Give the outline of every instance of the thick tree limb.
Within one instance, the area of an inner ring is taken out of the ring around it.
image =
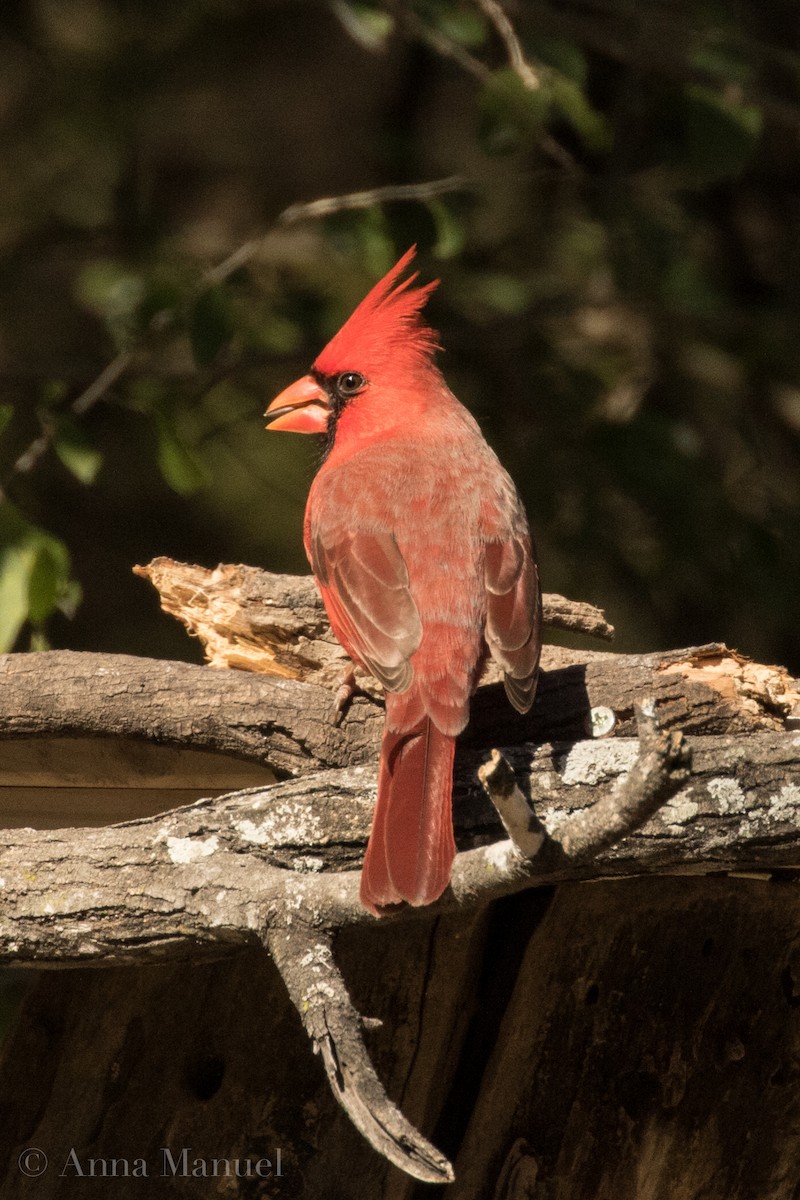
[[[115,655],[54,652],[0,656],[0,740],[71,737],[136,738],[157,745],[208,751],[267,766],[284,775],[296,775],[330,766],[350,766],[373,761],[382,730],[383,709],[363,696],[355,699],[341,728],[332,725],[333,693],[316,684],[240,671],[210,671],[203,667]],[[751,663],[718,644],[706,647],[638,656],[601,654],[578,660],[576,652],[546,646],[536,704],[528,718],[513,714],[494,686],[479,689],[464,744],[479,747],[535,741],[575,740],[587,737],[593,708],[610,708],[616,737],[632,735],[634,704],[652,697],[661,726],[696,733],[743,733],[782,728],[800,700],[796,687],[784,670]]]
[[[92,736],[140,738],[155,744],[210,750],[269,765],[283,774],[296,774],[325,765],[346,765],[368,759],[378,739],[382,713],[363,698],[352,705],[346,731],[332,726],[332,695],[317,685],[240,672],[212,672],[203,667],[123,656],[57,651],[37,654],[0,656],[0,737]]]
[[[369,829],[375,784],[374,770],[358,767],[324,772],[191,805],[157,817],[99,829],[7,830],[0,854],[0,957],[30,963],[110,963],[185,955],[215,955],[256,940],[288,894],[294,909],[319,928],[374,921],[357,905],[358,866]],[[674,798],[640,828],[586,862],[584,839],[522,881],[526,884],[658,872],[779,870],[800,865],[800,733],[766,733],[749,737],[692,737],[693,775]],[[524,791],[536,797],[539,816],[551,837],[560,842],[566,821],[612,799],[614,783],[631,770],[639,749],[636,740],[612,740],[505,750]],[[497,822],[474,780],[473,764],[464,762],[456,773],[459,844],[467,848],[457,857],[451,894],[440,904],[442,911],[460,901],[483,902],[522,885],[497,878],[498,864],[507,843],[479,844],[497,835]]]
[[[532,720],[506,719],[506,740],[596,737],[591,709],[609,707],[615,734],[629,736],[634,733],[634,704],[652,697],[662,726],[698,732],[752,731],[759,728],[783,728],[785,719],[800,706],[800,691],[784,669],[753,663],[721,644],[633,657],[545,648],[538,701]],[[313,681],[335,692],[345,658],[331,631],[312,577],[277,575],[251,567],[222,565],[213,570],[159,558],[136,571],[157,587],[164,610],[177,618],[201,641],[211,665],[242,668],[286,678]],[[547,627],[608,639],[615,632],[603,613],[592,605],[549,594],[544,597],[544,622]],[[483,744],[491,740],[489,723],[497,709],[493,696],[488,703],[475,702],[472,727]],[[369,677],[359,671],[359,684],[376,697],[381,692]],[[485,683],[500,679],[489,663]]]

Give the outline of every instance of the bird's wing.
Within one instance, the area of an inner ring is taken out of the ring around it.
[[[323,524],[312,517],[308,530],[307,551],[335,634],[353,658],[362,664],[391,692],[401,692],[410,686],[414,673],[409,659],[419,646],[422,638],[422,628],[418,610],[410,591],[408,570],[392,533],[344,529],[338,521]]]
[[[505,688],[510,701],[519,712],[528,712],[534,700],[541,647],[541,595],[533,546],[523,518],[523,523],[505,537],[488,540],[485,546],[485,580],[487,604],[486,639],[492,656],[505,673]]]

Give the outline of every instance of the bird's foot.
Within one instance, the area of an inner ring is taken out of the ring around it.
[[[343,669],[341,680],[334,699],[334,708],[333,723],[336,728],[340,725],[355,694],[360,691],[356,683],[354,670],[352,665]]]

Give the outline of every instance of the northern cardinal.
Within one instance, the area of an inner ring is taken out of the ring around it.
[[[518,711],[527,712],[533,703],[540,650],[541,596],[527,519],[514,484],[482,436],[477,423],[450,391],[433,360],[439,338],[419,315],[437,282],[415,287],[416,274],[400,279],[416,253],[413,246],[369,293],[318,356],[309,373],[281,392],[267,408],[270,429],[324,435],[324,458],[312,485],[305,514],[304,544],[334,632],[349,656],[379,680],[386,690],[386,720],[381,749],[377,802],[361,878],[361,902],[377,916],[403,901],[420,906],[436,900],[448,885],[455,852],[452,815],[452,773],[456,738],[468,721],[469,703],[489,652],[504,671],[507,696]]]

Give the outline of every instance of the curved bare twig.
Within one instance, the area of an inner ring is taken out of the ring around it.
[[[448,1160],[410,1124],[388,1097],[372,1065],[361,1035],[364,1021],[353,1005],[341,974],[335,962],[329,935],[298,924],[296,920],[290,926],[282,921],[268,929],[265,942],[316,1050],[320,1053],[333,1094],[358,1129],[379,1154],[412,1177],[428,1183],[448,1183],[454,1180],[453,1168]]]
[[[493,749],[490,762],[480,769],[479,778],[509,834],[509,840],[459,857],[457,864],[467,878],[459,882],[459,888],[475,889],[481,876],[485,881],[488,862],[480,863],[481,854],[490,861],[494,886],[504,879],[516,885],[562,863],[588,861],[637,829],[688,782],[691,774],[691,752],[682,732],[664,732],[657,719],[653,702],[634,706],[639,738],[637,759],[614,787],[591,806],[571,814],[548,832],[517,784],[511,766],[499,751]]]

